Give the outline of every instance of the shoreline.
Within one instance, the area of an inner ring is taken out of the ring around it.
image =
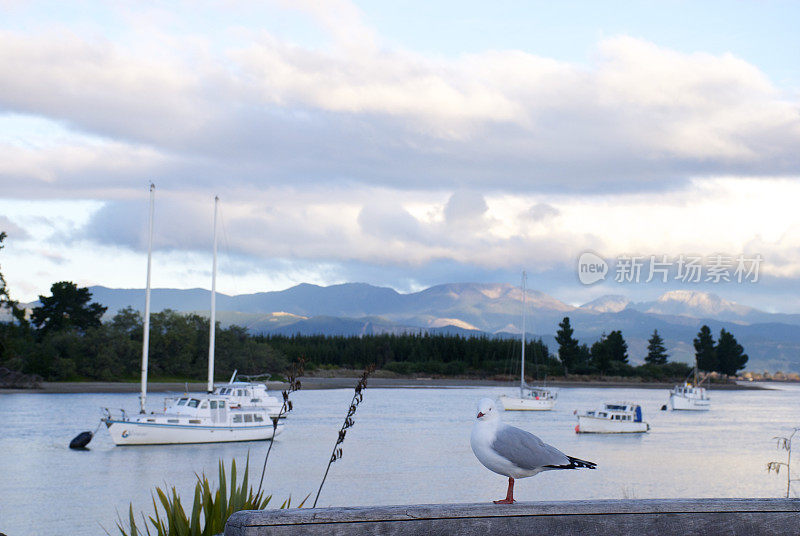
[[[36,389],[0,389],[0,394],[65,394],[88,393],[135,393],[140,391],[140,382],[42,382],[41,387]],[[452,378],[395,378],[373,377],[369,379],[369,387],[376,388],[452,388],[475,387],[517,387],[508,381]],[[565,380],[548,382],[548,386],[559,388],[619,388],[670,389],[675,386],[675,382],[648,382],[611,379],[607,381],[593,379],[584,381],[575,381]],[[311,390],[353,388],[357,380],[355,377],[328,377],[306,376],[300,378],[302,389]],[[147,387],[149,393],[185,392],[204,392],[207,386],[206,382],[150,382]],[[739,382],[741,383],[723,383],[707,385],[710,390],[769,390],[766,386]],[[269,381],[266,384],[269,390],[278,391],[286,387],[285,382]]]

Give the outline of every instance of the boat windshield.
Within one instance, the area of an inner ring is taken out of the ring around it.
[[[190,399],[188,403],[188,407],[192,407],[195,408],[199,405],[200,401],[196,399],[192,398],[194,399]]]
[[[182,406],[186,404],[188,400],[187,398],[181,398],[178,402],[177,406]]]

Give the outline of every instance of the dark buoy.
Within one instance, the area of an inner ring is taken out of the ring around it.
[[[667,406],[665,403],[663,406],[662,404],[661,411],[665,411],[667,410]]]
[[[74,449],[85,449],[86,447],[93,437],[93,433],[89,431],[84,431],[79,434],[74,438],[70,441],[69,448]]]

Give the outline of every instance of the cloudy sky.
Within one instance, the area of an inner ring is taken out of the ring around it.
[[[575,305],[609,292],[647,300],[668,289],[711,290],[727,298],[774,311],[800,312],[800,32],[800,4],[793,2],[452,2],[245,1],[209,2],[31,2],[0,0],[0,228],[8,233],[0,264],[14,297],[30,301],[58,280],[125,288],[144,287],[149,180],[156,184],[154,287],[209,287],[213,195],[221,196],[219,290],[232,294],[282,289],[301,282],[328,284],[358,281],[410,291],[445,282],[518,282],[521,269],[529,270],[529,285]],[[757,282],[615,282],[613,261],[623,255],[675,259],[682,255],[763,257]],[[586,287],[577,280],[577,258],[589,249],[612,263],[607,281]]]

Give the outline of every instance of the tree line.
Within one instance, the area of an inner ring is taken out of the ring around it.
[[[647,354],[644,358],[644,365],[633,371],[628,363],[627,344],[620,331],[613,331],[608,334],[604,334],[590,346],[581,343],[573,336],[574,332],[569,317],[565,317],[559,325],[556,340],[559,346],[558,357],[564,369],[564,374],[573,373],[577,374],[598,373],[602,375],[651,375],[660,371],[678,373],[686,366],[682,363],[670,362],[663,339],[655,329],[648,341]],[[695,363],[699,370],[733,376],[743,369],[749,359],[742,346],[736,340],[733,334],[723,328],[720,333],[719,340],[715,344],[709,326],[703,325],[693,343],[695,350]]]
[[[488,336],[433,335],[425,333],[395,335],[387,334],[355,337],[252,335],[245,328],[233,325],[224,329],[217,327],[215,348],[217,379],[226,379],[235,369],[243,374],[282,373],[294,359],[305,358],[307,368],[343,368],[360,369],[373,362],[378,368],[401,374],[486,377],[513,376],[519,373],[520,340]],[[107,307],[92,302],[89,290],[67,281],[53,283],[50,296],[39,296],[40,305],[34,309],[28,321],[23,310],[11,297],[0,272],[0,307],[11,311],[11,321],[0,322],[0,365],[13,371],[38,375],[47,380],[132,380],[138,378],[142,351],[143,321],[139,312],[129,308],[123,309],[106,322],[101,321]],[[628,344],[619,330],[604,334],[590,346],[577,340],[569,318],[565,317],[559,325],[556,340],[559,347],[555,356],[541,339],[526,341],[527,374],[535,378],[572,375],[629,376],[660,380],[684,378],[691,370],[686,364],[670,361],[662,338],[655,330],[651,336],[644,365],[634,366],[629,363]],[[167,310],[151,315],[149,352],[151,378],[177,380],[204,379],[207,369],[209,320],[201,316]],[[732,375],[745,366],[748,358],[731,333],[723,329],[716,344],[708,327],[703,326],[694,342],[698,368]],[[0,250],[6,234],[0,232]]]

